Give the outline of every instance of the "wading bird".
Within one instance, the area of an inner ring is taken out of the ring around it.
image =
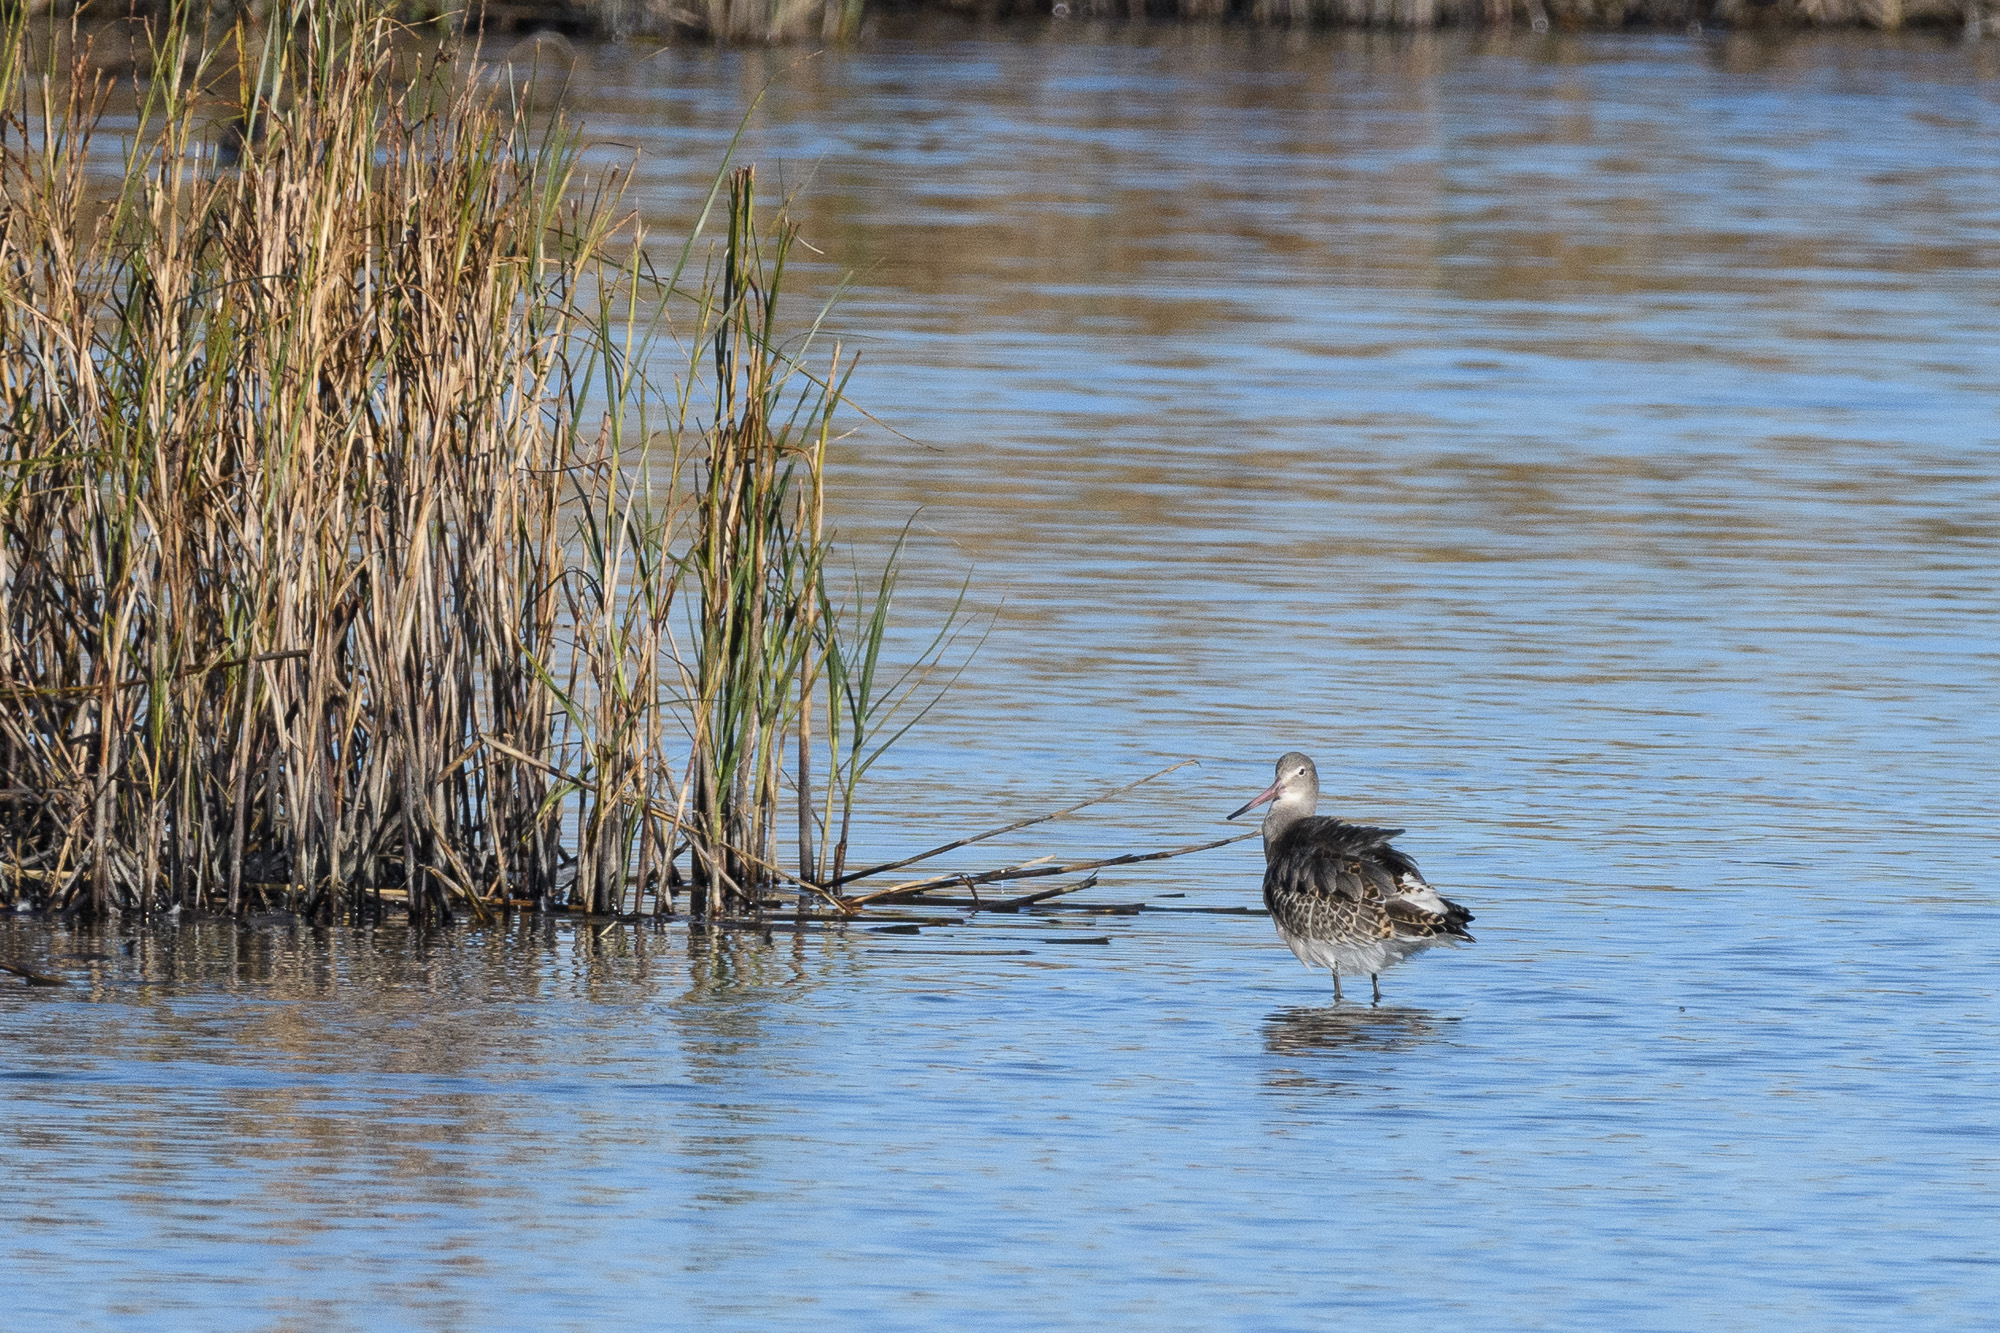
[[[1464,926],[1475,918],[1465,907],[1442,898],[1423,878],[1413,860],[1389,844],[1404,831],[1356,825],[1314,814],[1318,796],[1317,768],[1307,755],[1291,751],[1278,760],[1273,786],[1228,816],[1231,820],[1268,801],[1272,805],[1261,825],[1267,866],[1262,892],[1280,937],[1305,966],[1332,971],[1337,1001],[1341,999],[1341,974],[1368,973],[1379,1001],[1379,972],[1430,946],[1473,941]]]

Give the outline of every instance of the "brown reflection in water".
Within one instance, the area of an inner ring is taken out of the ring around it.
[[[793,202],[822,279],[852,274],[857,289],[837,321],[872,364],[948,366],[1003,429],[927,452],[872,441],[839,450],[842,504],[878,500],[893,529],[918,505],[969,561],[992,569],[1090,559],[1090,580],[1151,586],[1186,563],[1187,541],[1219,582],[1256,580],[1255,539],[1300,506],[1382,516],[1290,561],[1366,571],[1383,554],[1441,564],[1600,552],[1660,559],[1797,553],[1834,560],[1827,514],[1793,500],[1799,468],[1764,468],[1735,442],[1769,428],[1709,405],[1705,376],[1845,371],[1851,342],[1870,347],[1925,337],[1873,283],[1954,281],[1991,269],[1991,241],[1966,208],[1979,116],[1933,124],[1912,104],[1980,106],[1987,62],[1911,38],[1745,36],[1675,45],[1518,34],[1280,34],[1207,30],[1070,32],[916,24],[885,29],[898,40],[823,59],[675,51],[644,62],[587,47],[572,88],[588,88],[592,132],[641,152],[637,201],[659,235],[678,235],[699,207],[714,161],[702,149],[762,93],[742,153],[805,187]],[[1905,162],[1887,183],[1814,146],[1832,134],[1826,87],[1903,91],[1873,108],[1873,139],[1967,144]],[[1289,376],[1345,384],[1406,375],[1411,392],[1331,422]],[[1799,98],[1797,119],[1734,115],[1691,134],[1686,98],[1768,90]],[[1635,367],[1625,440],[1597,446],[1595,394]],[[1334,318],[1363,291],[1409,293],[1407,320]],[[1542,385],[1518,420],[1478,417],[1486,393]],[[1900,506],[1950,503],[1893,478],[1879,488]],[[896,421],[928,439],[958,429],[944,414]],[[1274,377],[1270,396],[1230,398],[1245,370]],[[1834,223],[1807,201],[1836,186],[1852,198]],[[1457,362],[1392,360],[1456,341],[1469,349]],[[1515,357],[1609,368],[1575,376],[1524,367]],[[1869,442],[1821,438],[1830,464],[1870,450]],[[1047,609],[1026,595],[1010,603],[1009,621],[1047,621]],[[1124,376],[1100,394],[1096,353]],[[924,337],[872,350],[875,331]],[[1089,549],[1074,538],[1076,514],[1091,515]],[[1966,347],[1939,346],[1933,361],[1965,361]],[[1637,371],[1664,364],[1679,376],[1646,381]]]
[[[1872,83],[1887,63],[1908,79],[1978,86],[1984,63],[1909,43],[1847,35],[1779,39],[1750,35],[1642,54],[1598,38],[1454,34],[1109,33],[1091,43],[1008,29],[1004,41],[952,41],[960,32],[911,28],[906,42],[808,62],[769,52],[715,59],[683,52],[635,65],[588,48],[571,88],[587,88],[593,130],[644,151],[640,183],[670,192],[642,201],[660,234],[676,234],[694,216],[712,160],[687,148],[689,131],[719,132],[760,94],[744,153],[812,180],[794,202],[823,274],[854,273],[873,292],[916,299],[915,322],[941,335],[1017,324],[1047,335],[1104,333],[1155,339],[1233,328],[1244,315],[1231,279],[1280,272],[1304,287],[1432,288],[1470,299],[1537,303],[1583,292],[1607,295],[1745,289],[1785,302],[1793,273],[1881,260],[1880,251],[1849,227],[1769,229],[1703,203],[1703,192],[1757,192],[1766,175],[1734,170],[1710,132],[1691,136],[1677,100],[1709,78],[1805,91],[1831,68]],[[1946,271],[1977,257],[1962,246],[1912,244],[1954,206],[1946,192],[1902,200],[1900,271]],[[1589,341],[1571,309],[1521,312],[1540,334]],[[662,115],[659,89],[705,85],[717,99],[697,111],[680,101]],[[1665,79],[1605,81],[1605,67],[1651,61]]]
[[[87,1199],[110,1194],[168,1241],[193,1245],[267,1243],[300,1255],[361,1219],[425,1208],[452,1219],[518,1209],[548,1176],[620,1145],[652,1139],[689,1174],[694,1207],[728,1207],[755,1196],[771,1169],[770,1081],[799,1071],[796,1045],[779,1032],[778,1009],[809,996],[813,981],[846,952],[842,940],[767,940],[754,935],[526,921],[426,936],[396,928],[320,930],[274,914],[244,925],[211,918],[139,931],[76,930],[8,914],[0,919],[0,958],[25,960],[65,977],[66,987],[0,992],[0,1009],[44,1007],[63,1021],[15,1025],[17,1059],[51,1075],[13,1085],[18,1124],[5,1142],[44,1161],[99,1161],[87,1145],[114,1144],[115,1179],[93,1165]],[[421,1257],[425,1282],[492,1278],[492,1269],[456,1222],[441,1226]],[[614,1205],[635,1186],[609,1176],[576,1187]],[[77,1225],[88,1205],[73,1202],[28,1225],[44,1230]],[[59,1199],[76,1194],[56,1171],[47,1183]]]

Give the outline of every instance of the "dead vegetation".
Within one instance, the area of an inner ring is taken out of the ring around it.
[[[577,127],[519,113],[507,87],[449,44],[419,45],[375,9],[309,4],[264,31],[153,27],[118,135],[105,129],[115,93],[77,29],[6,20],[0,57],[0,865],[0,900],[69,913],[290,910],[318,920],[371,919],[393,908],[420,922],[524,908],[624,915],[688,909],[717,922],[797,901],[843,917],[865,905],[1196,850],[918,878],[868,892],[851,887],[993,835],[856,871],[847,866],[856,795],[874,763],[923,713],[967,655],[951,616],[922,650],[895,664],[884,653],[901,543],[865,578],[834,579],[824,471],[850,361],[809,322],[789,323],[779,303],[795,233],[782,213],[763,219],[748,169],[719,178],[709,205],[722,234],[658,247],[622,199],[623,172],[583,172]],[[218,90],[235,108],[224,135],[212,134]]]

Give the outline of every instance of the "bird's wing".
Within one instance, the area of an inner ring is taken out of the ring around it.
[[[1388,849],[1388,844],[1406,830],[1399,828],[1385,828],[1347,823],[1336,818],[1321,817],[1313,822],[1317,823],[1315,842],[1352,854],[1381,849]]]
[[[1383,934],[1429,937],[1441,934],[1471,940],[1463,926],[1474,918],[1467,909],[1442,897],[1423,877],[1413,858],[1389,844],[1402,830],[1349,824],[1322,816],[1298,821],[1274,851],[1265,881],[1267,907],[1277,898],[1300,902],[1344,900],[1384,924]]]
[[[1444,898],[1423,877],[1412,858],[1395,848],[1383,847],[1375,856],[1381,872],[1391,882],[1384,892],[1384,909],[1399,934],[1429,936],[1442,934],[1472,939],[1463,927],[1473,919],[1472,913],[1462,906]]]
[[[1302,900],[1329,900],[1337,898],[1355,901],[1380,897],[1379,888],[1367,877],[1362,859],[1321,841],[1303,839],[1273,858],[1266,877],[1267,900],[1273,893],[1287,894]]]

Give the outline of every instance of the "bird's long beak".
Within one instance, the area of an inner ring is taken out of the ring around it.
[[[1261,794],[1230,814],[1227,818],[1233,820],[1250,810],[1271,800],[1279,794],[1281,783],[1275,783]]]

